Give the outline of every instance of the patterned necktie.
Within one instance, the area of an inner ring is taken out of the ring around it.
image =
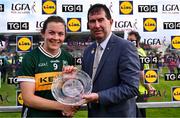
[[[101,52],[102,54],[103,49],[99,44],[96,49],[95,58],[94,56],[93,70],[92,79],[94,79],[96,72],[96,71],[98,67],[99,62],[101,57]]]

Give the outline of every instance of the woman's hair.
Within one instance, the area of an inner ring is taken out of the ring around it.
[[[66,24],[63,18],[59,16],[52,16],[48,17],[44,22],[42,30],[41,28],[41,33],[45,33],[45,32],[47,28],[48,23],[53,22],[57,22],[58,24],[58,22],[62,23],[65,27],[65,32],[66,30]]]

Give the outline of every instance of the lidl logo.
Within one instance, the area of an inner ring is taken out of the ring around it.
[[[17,90],[16,93],[16,106],[22,106],[23,104],[22,94],[21,91]]]
[[[172,91],[171,89],[172,93],[172,101],[180,101],[180,86],[176,87],[172,87]]]
[[[42,3],[42,14],[56,14],[56,0],[43,0]]]
[[[143,18],[143,22],[144,32],[156,32],[157,30],[157,19],[155,18]]]
[[[67,18],[67,32],[81,32],[81,18]]]
[[[144,82],[145,84],[152,83],[158,83],[158,71],[154,69],[155,70],[152,69],[148,69],[150,70],[144,70],[144,79],[145,77]]]
[[[180,36],[171,36],[171,49],[180,49]]]
[[[132,15],[133,13],[133,1],[119,1],[119,13],[122,15]]]
[[[31,51],[33,46],[32,47],[33,41],[33,40],[32,36],[17,36],[16,39],[16,51],[19,52],[26,52]]]

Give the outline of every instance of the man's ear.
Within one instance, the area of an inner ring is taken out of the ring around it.
[[[112,26],[113,22],[113,19],[110,19],[110,23]]]

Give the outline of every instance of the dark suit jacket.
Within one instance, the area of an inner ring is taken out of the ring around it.
[[[95,92],[99,94],[99,103],[92,103],[88,104],[88,116],[91,117],[135,117],[136,115],[136,111],[135,98],[138,94],[139,76],[140,65],[139,60],[137,53],[136,47],[130,42],[119,37],[113,34],[112,34],[110,39],[102,56],[95,76],[94,79],[92,92]],[[82,65],[82,69],[92,77],[93,65],[95,51],[96,47],[96,43],[93,43],[92,45],[85,49],[83,56]]]

